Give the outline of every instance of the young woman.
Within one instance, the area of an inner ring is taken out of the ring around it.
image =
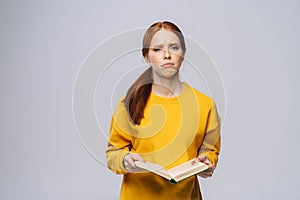
[[[184,59],[186,49],[183,34],[177,26],[170,22],[157,22],[150,26],[145,33],[143,40],[142,54],[149,67],[132,85],[127,92],[126,96],[120,100],[111,119],[110,133],[106,155],[108,168],[118,174],[124,174],[121,188],[120,199],[130,200],[141,199],[173,199],[202,199],[198,180],[196,175],[183,180],[176,184],[171,184],[164,178],[149,172],[142,171],[135,165],[134,161],[151,162],[156,163],[169,169],[194,158],[194,162],[202,162],[208,165],[208,169],[197,175],[204,178],[211,177],[217,164],[220,148],[220,119],[213,100],[179,79],[179,69]]]

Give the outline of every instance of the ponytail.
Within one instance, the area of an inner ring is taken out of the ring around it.
[[[150,67],[142,73],[138,78],[131,86],[128,90],[126,94],[125,98],[123,102],[125,103],[126,110],[133,124],[141,125],[140,124],[141,120],[144,116],[144,110],[148,100],[151,93],[153,80],[152,73],[152,67]]]

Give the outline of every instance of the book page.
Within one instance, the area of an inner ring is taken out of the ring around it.
[[[157,164],[149,162],[144,163],[139,161],[135,161],[135,165],[140,168],[143,169],[144,169],[151,172],[161,176],[169,180],[172,178],[169,172],[161,166]]]
[[[201,172],[202,171],[206,170],[208,167],[208,166],[201,162],[200,162],[193,164],[191,162],[195,159],[188,161],[177,166],[167,171],[171,174],[171,176],[177,181],[181,180],[190,176]]]

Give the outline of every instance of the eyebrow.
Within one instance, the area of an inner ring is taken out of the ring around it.
[[[180,43],[175,42],[173,43],[168,43],[169,46],[178,45],[180,45]],[[156,44],[158,45],[153,45],[152,49],[154,47],[162,47],[165,45],[163,44]]]

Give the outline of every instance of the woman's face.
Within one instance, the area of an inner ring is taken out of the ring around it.
[[[156,75],[165,78],[171,78],[178,73],[178,71],[182,63],[184,54],[183,50],[181,46],[179,38],[173,32],[163,29],[162,29],[155,33],[151,40],[148,53],[145,59],[148,64],[152,66],[154,75]]]

